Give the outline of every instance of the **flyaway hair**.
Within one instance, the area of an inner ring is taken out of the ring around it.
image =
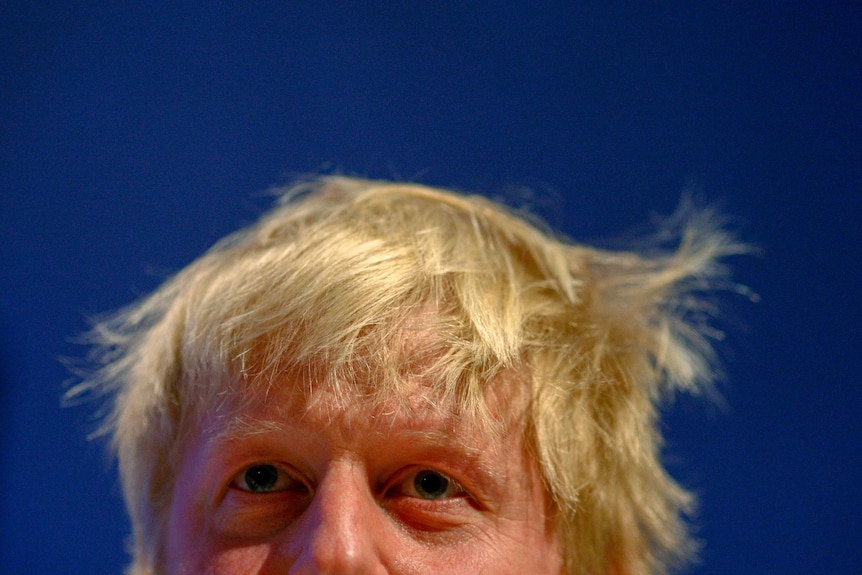
[[[110,395],[113,408],[103,427],[116,449],[134,540],[133,575],[158,574],[181,439],[206,413],[236,409],[241,402],[291,380],[311,395],[323,386],[347,402],[359,397],[369,401],[404,393],[404,382],[415,372],[435,382],[437,396],[454,399],[463,411],[485,419],[483,400],[486,387],[504,370],[524,370],[531,398],[527,440],[541,468],[553,508],[550,519],[560,532],[567,574],[661,574],[689,559],[694,549],[685,518],[694,500],[662,467],[658,407],[663,396],[678,389],[697,390],[710,386],[716,367],[709,339],[710,291],[726,280],[722,257],[746,251],[705,211],[689,210],[675,220],[680,244],[672,251],[650,254],[596,249],[558,239],[517,213],[487,199],[411,184],[328,177],[287,189],[278,205],[253,225],[226,238],[143,300],[94,326],[92,333],[98,370],[71,393],[95,390]]]

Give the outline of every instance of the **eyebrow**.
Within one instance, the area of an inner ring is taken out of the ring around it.
[[[432,459],[444,453],[448,456],[455,456],[458,462],[474,471],[474,477],[487,487],[498,485],[500,474],[487,456],[497,443],[493,439],[486,445],[480,445],[475,441],[465,441],[469,434],[457,433],[455,429],[449,427],[451,418],[440,419],[419,417],[404,420],[405,427],[399,430],[396,435],[414,446],[417,452],[430,452]],[[285,434],[295,430],[304,430],[303,425],[266,418],[257,418],[238,415],[230,418],[218,432],[211,435],[209,442],[220,450],[233,443]],[[439,423],[452,431],[442,431],[438,429],[429,429],[427,425],[432,421]]]
[[[211,425],[207,430],[211,442],[217,443],[238,441],[255,437],[286,433],[294,429],[304,429],[303,425],[267,418],[256,418],[239,415],[231,417],[228,421],[220,425]],[[427,418],[410,418],[404,421],[405,427],[398,431],[398,435],[413,437],[430,446],[449,447],[454,443],[471,456],[479,456],[487,450],[478,446],[473,442],[465,442],[463,436],[455,431],[441,431],[437,429],[430,429],[425,425]],[[217,426],[222,428],[216,432]]]
[[[232,442],[259,436],[285,432],[288,426],[283,421],[261,418],[254,418],[238,415],[230,418],[227,422],[221,421],[217,424],[208,427],[206,432],[210,437],[210,441],[215,443]],[[216,432],[216,427],[220,428]]]

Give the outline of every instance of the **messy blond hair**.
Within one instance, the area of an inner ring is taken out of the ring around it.
[[[419,314],[423,320],[419,368],[434,381],[438,392],[472,413],[481,413],[485,387],[503,370],[520,369],[528,373],[531,398],[526,440],[542,472],[562,546],[566,574],[661,574],[689,558],[693,550],[685,520],[693,498],[666,473],[660,461],[661,435],[657,425],[657,404],[664,392],[708,386],[713,376],[713,355],[701,317],[709,310],[701,296],[724,272],[717,258],[743,250],[702,212],[688,214],[675,251],[647,256],[632,252],[604,251],[559,240],[514,212],[484,198],[408,184],[328,177],[288,189],[277,206],[253,225],[223,240],[144,300],[96,325],[92,331],[100,368],[73,393],[91,389],[109,392],[114,402],[104,430],[112,436],[133,531],[134,558],[130,573],[141,575],[159,572],[181,433],[205,411],[226,408],[227,400],[283,383],[285,374],[303,374],[302,381],[335,387],[336,395],[356,397],[346,382],[365,380],[364,394],[373,398],[398,392],[407,360],[402,342]],[[371,369],[375,377],[350,377]]]

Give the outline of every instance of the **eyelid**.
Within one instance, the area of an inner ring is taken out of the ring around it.
[[[233,475],[227,487],[255,495],[265,495],[269,493],[275,493],[289,491],[308,491],[308,488],[305,481],[294,470],[283,464],[271,461],[256,461],[241,468],[237,473]],[[272,466],[278,471],[279,475],[275,486],[271,489],[264,491],[256,491],[250,488],[246,482],[246,475],[250,469],[259,466]]]
[[[459,480],[456,479],[449,473],[440,470],[432,466],[423,466],[419,465],[410,467],[398,474],[395,479],[385,491],[386,496],[396,496],[401,495],[428,501],[444,501],[462,497],[468,497],[472,498],[472,496]],[[425,471],[436,473],[445,478],[448,482],[447,491],[448,495],[437,498],[432,498],[424,497],[416,490],[415,481],[418,475]]]

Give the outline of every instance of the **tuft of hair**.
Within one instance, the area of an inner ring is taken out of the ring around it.
[[[661,574],[691,558],[694,551],[686,521],[694,500],[662,467],[658,409],[661,398],[670,391],[708,389],[716,374],[707,318],[716,312],[707,295],[728,277],[720,258],[747,250],[725,232],[712,212],[685,209],[671,221],[681,241],[674,251],[650,254],[602,250],[562,241],[488,199],[415,185],[330,176],[284,190],[278,205],[253,225],[227,237],[145,299],[96,324],[89,335],[98,369],[69,394],[107,393],[113,406],[100,431],[112,437],[133,529],[133,575],[158,573],[182,437],[209,412],[227,413],[288,385],[312,396],[322,388],[345,402],[415,394],[415,376],[434,382],[433,399],[452,399],[465,412],[489,420],[483,405],[486,389],[504,370],[526,370],[531,399],[527,438],[544,476],[569,575],[624,573],[631,575]]]

